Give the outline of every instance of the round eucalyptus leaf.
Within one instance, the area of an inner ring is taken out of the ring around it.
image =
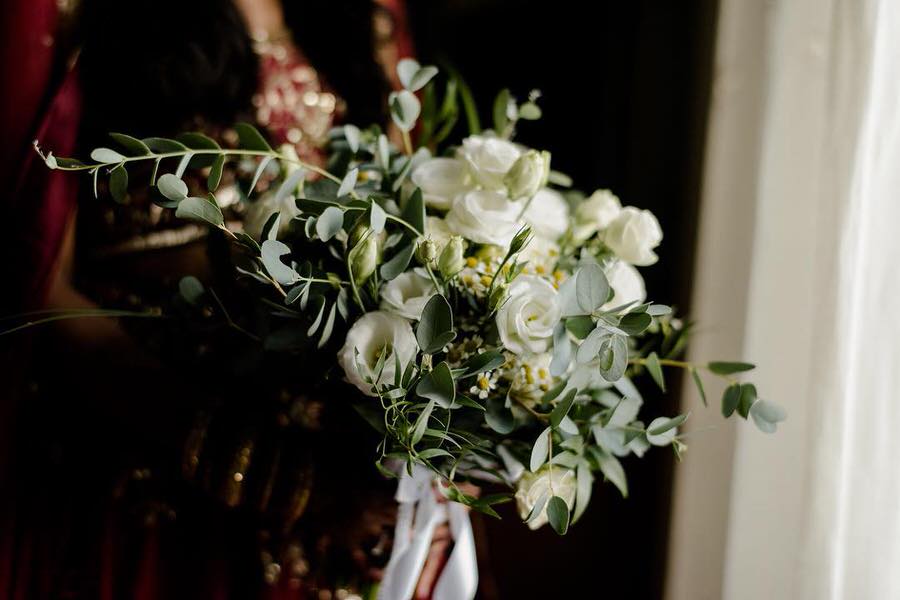
[[[170,173],[166,173],[157,179],[157,187],[162,195],[173,201],[180,201],[186,198],[188,193],[188,188],[184,181],[175,175]]]
[[[409,89],[413,79],[416,74],[421,68],[420,64],[415,60],[411,58],[404,58],[397,63],[397,73],[400,81],[404,88]]]
[[[213,226],[218,227],[224,226],[224,219],[221,210],[215,205],[207,199],[195,197],[189,197],[182,200],[178,205],[176,212],[177,217],[206,223]]]
[[[320,239],[327,242],[339,232],[343,228],[344,213],[341,209],[335,206],[328,206],[322,213],[317,220],[316,225],[316,232]]]
[[[564,536],[567,531],[569,523],[569,509],[565,501],[560,496],[553,496],[549,501],[547,505],[547,515],[549,523],[556,533]]]
[[[263,240],[261,247],[261,259],[265,268],[272,277],[282,285],[287,285],[291,284],[297,280],[299,276],[294,269],[286,265],[282,261],[280,257],[291,253],[290,248],[282,242],[272,239]]]
[[[104,147],[93,149],[90,156],[93,160],[99,163],[107,163],[105,164],[118,163],[124,161],[126,157],[114,150]]]
[[[398,128],[405,132],[410,131],[414,126],[421,112],[421,105],[417,97],[411,92],[407,90],[402,90],[399,92],[394,92],[390,95],[389,102],[391,109],[391,115]]]

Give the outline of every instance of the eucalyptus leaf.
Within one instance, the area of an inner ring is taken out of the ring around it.
[[[548,426],[537,438],[532,448],[529,466],[531,472],[535,472],[548,460],[550,441],[550,437],[552,434],[552,429]]]
[[[749,383],[743,383],[741,387],[737,410],[742,417],[746,419],[749,414],[751,406],[757,401],[757,391],[754,385]]]
[[[349,147],[354,154],[359,151],[360,141],[360,130],[356,126],[349,124],[343,126],[343,132]]]
[[[425,231],[425,205],[421,189],[416,188],[408,199],[402,213],[402,218],[411,225],[420,235],[424,235]]]
[[[391,115],[394,122],[401,131],[407,132],[411,130],[414,126],[421,113],[421,105],[417,97],[411,92],[407,90],[391,93],[389,99],[389,105],[391,108]]]
[[[337,193],[338,198],[348,195],[352,192],[358,179],[359,171],[356,167],[346,173],[339,186]]]
[[[328,206],[319,217],[316,223],[316,233],[321,240],[327,242],[339,232],[343,228],[344,212],[340,208],[333,206]]]
[[[555,326],[553,334],[553,350],[550,368],[551,375],[556,376],[561,376],[567,371],[572,361],[573,356],[572,343],[568,336],[565,325],[561,322]]]
[[[409,243],[403,247],[390,259],[381,265],[379,272],[382,278],[386,281],[392,280],[405,271],[414,255],[415,247],[413,243]]]
[[[297,168],[286,177],[280,185],[273,201],[274,206],[280,205],[282,201],[296,193],[298,186],[305,176],[307,172],[302,168]]]
[[[707,368],[712,372],[719,375],[726,375],[753,370],[756,366],[752,364],[744,362],[719,361],[708,362]]]
[[[248,123],[237,123],[234,127],[239,139],[240,148],[256,151],[271,151],[272,149],[260,132],[252,125]]]
[[[594,478],[588,465],[583,459],[579,463],[576,469],[576,495],[575,508],[572,519],[573,524],[577,522],[587,507],[589,503],[592,491]]]
[[[416,329],[416,336],[418,344],[422,351],[431,354],[441,351],[445,345],[455,338],[455,332],[453,328],[453,319],[452,310],[445,297],[439,294],[434,294],[426,304]]]
[[[722,415],[727,418],[733,414],[739,403],[741,392],[740,384],[735,383],[728,386],[723,393],[722,402]]]
[[[150,148],[142,141],[129,135],[118,133],[109,133],[110,137],[129,152],[132,156],[144,156],[150,154],[151,152]]]
[[[294,269],[286,265],[282,261],[280,257],[291,254],[291,249],[285,243],[272,239],[267,239],[262,242],[261,247],[261,259],[264,266],[272,278],[282,285],[288,285],[293,283],[297,280],[299,276]]]
[[[554,495],[549,501],[547,505],[547,513],[548,521],[556,533],[564,536],[568,529],[569,521],[569,510],[564,500],[560,497]]]
[[[655,352],[651,352],[646,359],[645,365],[651,376],[664,393],[666,390],[665,380],[662,369],[657,355]]]
[[[687,420],[689,414],[684,414],[671,418],[658,418],[653,421],[647,429],[647,433],[648,437],[653,436],[660,436],[670,430],[679,426]]]
[[[372,200],[371,204],[369,222],[373,231],[380,234],[384,229],[386,221],[386,214],[381,206],[376,201]]]
[[[177,217],[206,223],[213,226],[220,228],[224,226],[224,220],[223,215],[219,207],[213,204],[204,198],[193,197],[189,197],[184,199],[179,203],[175,213]]]
[[[600,308],[607,300],[609,292],[609,285],[606,277],[602,269],[599,265],[592,263],[583,266],[579,269],[576,282],[576,299],[579,307],[586,313],[590,313]]]
[[[446,361],[442,361],[431,371],[422,377],[416,387],[416,395],[433,401],[443,408],[450,409],[455,398],[455,385],[449,365]]]
[[[335,319],[336,303],[332,303],[327,319],[323,328],[321,336],[317,346],[320,349],[328,342],[331,336],[333,329]]]
[[[612,383],[616,383],[624,376],[628,363],[628,350],[625,336],[614,335],[609,338],[608,350],[611,357],[611,361],[608,367],[603,365],[600,368],[600,374],[605,380]]]
[[[598,460],[599,467],[605,478],[616,486],[624,498],[628,496],[627,479],[623,467],[616,457],[601,449],[596,449],[599,451],[594,454]]]
[[[485,421],[490,428],[501,435],[505,435],[509,433],[513,430],[515,423],[514,417],[511,410],[505,403],[503,398],[493,395],[488,397],[486,404]]]
[[[409,81],[405,86],[409,91],[414,92],[419,90],[425,86],[438,72],[438,69],[434,66],[428,65],[418,69]]]
[[[557,403],[550,415],[550,425],[555,428],[560,426],[561,421],[565,418],[571,408],[572,405],[577,394],[577,390],[573,388],[568,391]]]
[[[706,394],[702,380],[696,368],[691,368],[690,371],[694,382],[702,401],[704,406],[708,406],[708,403]]]
[[[210,192],[215,192],[220,184],[226,159],[225,155],[218,155],[210,168],[209,174],[207,178],[207,187]]]
[[[636,336],[644,332],[652,324],[652,317],[647,313],[639,312],[635,313],[633,312],[623,316],[619,323],[618,327],[630,336]]]
[[[110,172],[109,181],[109,191],[114,200],[119,203],[126,203],[128,194],[128,174],[124,166],[120,164]]]
[[[775,403],[762,399],[758,399],[750,409],[750,414],[754,422],[760,430],[766,433],[774,433],[777,429],[777,423],[784,421],[787,417],[786,411],[782,407]]]
[[[584,315],[567,318],[565,324],[566,329],[579,340],[585,339],[595,327],[595,322],[590,316]]]
[[[175,201],[180,201],[186,199],[188,192],[188,187],[182,179],[170,173],[166,173],[159,177],[157,183],[157,187],[161,194],[170,200]]]
[[[157,137],[150,137],[142,140],[154,153],[169,153],[186,151],[189,149],[179,142],[173,139]]]
[[[93,150],[90,155],[93,160],[99,163],[120,163],[124,161],[126,157],[118,152],[109,148],[101,147]]]
[[[501,367],[507,361],[501,350],[493,349],[472,356],[462,365],[463,371],[462,377],[469,377]]]

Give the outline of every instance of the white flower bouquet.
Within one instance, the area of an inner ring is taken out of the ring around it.
[[[404,60],[398,70],[405,89],[390,96],[391,115],[403,141],[397,149],[377,126],[363,130],[348,124],[331,132],[327,167],[303,163],[290,148],[273,149],[256,129],[243,123],[235,127],[240,142],[228,148],[201,134],[139,140],[123,134],[111,135],[120,149],[95,148],[90,163],[44,155],[48,167],[89,173],[108,176],[111,196],[127,199],[130,167],[141,162],[154,165],[150,181],[159,203],[184,218],[204,223],[228,237],[244,260],[238,274],[277,317],[301,323],[313,346],[335,352],[342,377],[360,393],[358,404],[384,436],[372,458],[389,475],[428,469],[447,498],[493,515],[495,503],[516,499],[522,518],[534,529],[548,522],[560,535],[585,512],[597,473],[627,495],[627,482],[620,458],[633,454],[641,457],[651,446],[669,446],[679,455],[685,447],[678,431],[689,415],[648,415],[633,378],[647,373],[664,391],[666,368],[688,370],[704,398],[703,376],[720,376],[729,382],[721,402],[723,415],[751,418],[761,430],[772,433],[785,414],[774,404],[757,397],[756,388],[733,377],[754,367],[741,362],[688,363],[678,359],[688,331],[666,305],[648,301],[639,268],[655,263],[662,232],[653,213],[622,204],[612,192],[600,189],[587,197],[570,189],[569,178],[550,169],[550,155],[512,141],[520,122],[540,118],[536,92],[520,105],[504,90],[494,106],[494,131],[481,131],[464,87],[452,78],[439,88],[436,68]],[[226,166],[244,166],[252,164],[244,228],[228,225],[215,195]],[[460,97],[473,133],[454,146],[445,143],[460,114]],[[479,497],[468,496],[457,485],[465,479],[502,490]],[[205,294],[197,279],[183,279],[180,292],[191,302]],[[191,190],[182,177],[190,169],[202,174],[205,190]],[[264,197],[256,198],[257,182],[267,173],[277,177]]]

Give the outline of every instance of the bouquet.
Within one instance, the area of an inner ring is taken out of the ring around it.
[[[325,166],[300,161],[290,146],[274,149],[252,125],[236,125],[237,143],[229,148],[198,132],[167,139],[111,134],[117,148],[96,148],[89,163],[42,153],[49,168],[90,173],[95,181],[104,176],[113,199],[127,201],[130,169],[140,163],[153,165],[149,181],[157,202],[183,218],[208,225],[232,241],[247,291],[267,308],[273,320],[291,322],[291,329],[272,329],[264,341],[271,350],[296,347],[283,342],[284,331],[296,332],[300,323],[309,345],[330,353],[347,384],[359,392],[354,405],[384,436],[372,455],[376,466],[389,476],[426,472],[446,498],[495,516],[495,504],[515,499],[522,519],[533,529],[547,523],[560,535],[586,511],[597,474],[627,495],[627,480],[620,458],[668,445],[678,456],[686,448],[678,431],[689,415],[660,415],[646,409],[633,378],[647,374],[664,392],[668,368],[688,371],[705,403],[704,377],[717,376],[729,382],[720,403],[723,416],[749,418],[764,432],[773,432],[786,415],[777,405],[758,397],[755,386],[735,378],[754,366],[744,362],[689,363],[679,359],[689,329],[666,305],[648,301],[639,268],[654,264],[662,230],[651,212],[623,204],[610,190],[599,190],[587,196],[571,189],[570,178],[550,168],[550,154],[512,141],[521,123],[541,117],[536,91],[520,104],[505,90],[495,101],[493,131],[481,131],[465,84],[452,76],[439,86],[437,69],[404,59],[397,69],[404,88],[389,97],[391,117],[399,132],[396,146],[376,125],[365,130],[348,124],[331,131]],[[247,174],[248,217],[242,229],[227,225],[215,194],[227,167]],[[186,301],[197,304],[207,291],[196,278],[183,278],[179,291]],[[476,481],[500,491],[477,497],[462,492],[459,481]],[[457,145],[446,142],[464,113],[472,132]],[[205,190],[190,189],[183,178],[187,170],[200,172]],[[268,182],[266,193],[256,194],[260,180]]]

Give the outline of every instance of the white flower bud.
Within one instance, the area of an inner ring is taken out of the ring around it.
[[[438,260],[438,267],[443,278],[448,279],[454,276],[462,270],[465,265],[464,252],[464,244],[463,239],[459,236],[452,236],[443,249]]]
[[[427,237],[420,241],[416,249],[416,256],[420,263],[425,266],[431,266],[434,262],[437,256],[437,246],[434,241]]]
[[[378,243],[375,235],[371,233],[361,240],[351,251],[351,256],[350,267],[356,284],[360,285],[366,281],[374,272],[378,262]]]
[[[550,155],[547,151],[541,152],[534,150],[529,150],[518,158],[505,176],[504,181],[510,197],[514,199],[525,198],[531,198],[546,184],[549,176]]]

